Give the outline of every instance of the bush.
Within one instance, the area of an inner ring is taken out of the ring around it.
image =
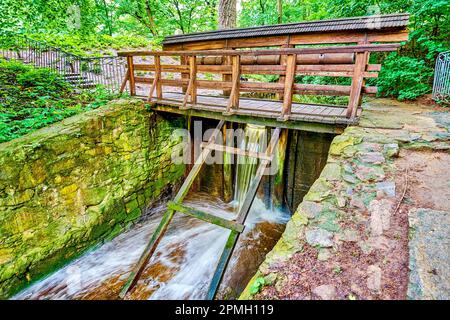
[[[412,100],[431,91],[432,82],[433,69],[427,66],[424,60],[404,56],[400,56],[395,53],[391,53],[385,60],[377,82],[379,92],[378,93],[379,96],[390,97],[395,97],[401,100]]]
[[[8,141],[73,115],[104,105],[115,96],[100,87],[93,91],[84,91],[77,94],[68,83],[62,79],[59,75],[48,69],[38,69],[17,61],[7,61],[0,59],[0,143]]]

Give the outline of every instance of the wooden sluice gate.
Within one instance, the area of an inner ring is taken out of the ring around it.
[[[152,236],[140,259],[130,275],[120,294],[121,299],[131,290],[136,283],[145,267],[155,251],[162,237],[166,231],[175,213],[179,212],[222,227],[230,230],[229,236],[216,268],[207,296],[208,300],[214,298],[223,275],[234,248],[238,240],[239,236],[245,229],[244,225],[257,191],[259,185],[267,167],[273,160],[280,135],[280,128],[274,129],[269,143],[264,153],[250,152],[246,150],[219,145],[215,143],[217,138],[222,132],[225,121],[221,120],[207,143],[203,145],[204,147],[174,199],[168,203],[168,208],[155,232]],[[260,159],[256,172],[250,183],[249,188],[243,202],[240,206],[235,220],[228,220],[218,216],[187,206],[182,203],[189,190],[204,164],[207,158],[213,150],[224,151],[238,155],[243,155]]]

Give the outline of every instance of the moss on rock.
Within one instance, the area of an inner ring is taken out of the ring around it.
[[[21,288],[80,254],[86,249],[103,240],[112,238],[141,216],[143,209],[157,199],[162,191],[178,181],[184,172],[184,165],[171,164],[170,155],[177,141],[169,139],[173,130],[184,125],[176,118],[169,121],[148,111],[142,102],[137,100],[119,100],[97,109],[70,118],[22,137],[0,145],[0,298],[6,298]]]

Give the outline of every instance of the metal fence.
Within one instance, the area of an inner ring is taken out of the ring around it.
[[[101,85],[114,92],[118,92],[123,78],[126,72],[126,61],[123,57],[113,56],[91,57],[85,57],[70,53],[41,41],[34,40],[22,35],[14,34],[0,36],[0,57],[18,60],[36,67],[43,67],[51,69],[61,75],[70,83],[77,88],[84,89],[92,88]]]
[[[450,51],[446,52],[440,53],[436,61],[435,69],[435,73],[433,87],[433,92],[432,96],[434,100],[439,102],[450,103]]]

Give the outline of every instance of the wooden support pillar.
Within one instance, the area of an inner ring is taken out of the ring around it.
[[[161,61],[160,56],[156,56],[154,57],[155,69],[155,79],[158,79],[156,83],[156,95],[158,99],[162,99],[163,95],[162,94],[162,87],[161,82],[160,80],[162,79],[161,74]]]
[[[277,172],[275,175],[271,175],[273,182],[270,187],[274,188],[270,192],[272,196],[272,203],[274,207],[281,208],[283,203],[284,191],[284,186],[285,184],[283,179],[284,177],[284,168],[286,153],[288,138],[288,130],[285,129],[280,131],[280,136],[275,155],[276,162],[277,168]]]
[[[226,81],[227,82],[231,81],[232,77],[232,75],[228,74],[222,74],[222,81]],[[231,57],[229,56],[224,56],[223,63],[223,65],[231,65]],[[229,96],[231,93],[231,91],[229,90],[223,90],[222,92],[224,96]]]
[[[188,64],[188,60],[187,56],[180,56],[180,65],[186,65]],[[181,79],[183,80],[187,80],[189,78],[189,74],[184,72],[182,72],[181,75]],[[182,92],[185,93],[186,93],[187,89],[187,86],[183,86],[182,88]]]
[[[186,90],[182,105],[179,109],[188,109],[187,104],[189,96],[190,96],[192,105],[196,103],[197,101],[197,92],[196,77],[197,71],[196,56],[189,56],[189,80],[187,90]]]
[[[287,55],[280,55],[280,60],[279,64],[283,66],[286,66]],[[283,75],[282,74],[279,78],[278,82],[280,83],[284,83],[285,81],[285,76]],[[283,48],[294,48],[294,45],[286,44],[280,47]],[[281,100],[283,99],[283,94],[277,93],[276,95],[276,99]]]
[[[132,96],[136,95],[136,88],[135,84],[134,71],[133,56],[129,56],[127,57],[128,71],[129,81],[130,95]]]
[[[239,100],[240,92],[239,88],[240,84],[240,55],[236,55],[231,57],[232,65],[232,88],[228,102],[226,112],[228,114],[232,113],[233,109],[238,109],[239,107]]]
[[[366,67],[368,59],[368,54],[365,52],[361,53],[356,53],[354,72],[352,79],[352,84],[351,84],[349,100],[346,115],[347,118],[353,118],[356,116],[357,110],[361,102],[361,94],[364,83],[364,74]]]
[[[285,80],[284,91],[283,104],[280,118],[277,120],[284,121],[289,119],[291,113],[291,109],[293,96],[293,89],[296,67],[296,54],[291,54],[287,56],[286,67],[286,76]]]
[[[196,105],[197,101],[197,86],[196,81],[197,69],[196,56],[190,56],[189,59],[189,69],[190,71],[189,76],[191,83],[191,89],[189,93],[191,97],[191,103]]]

